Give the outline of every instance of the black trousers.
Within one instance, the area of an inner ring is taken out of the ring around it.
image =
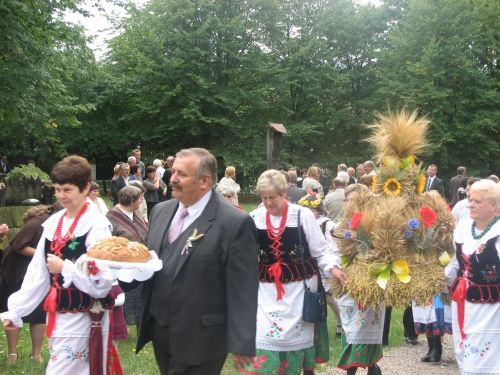
[[[204,363],[200,365],[187,365],[180,363],[173,357],[170,349],[169,328],[158,324],[154,321],[152,329],[153,335],[153,347],[156,360],[160,370],[161,375],[220,375],[226,359],[226,356],[217,359],[211,362]]]
[[[403,319],[404,335],[406,338],[413,339],[417,337],[415,330],[413,316],[412,310],[412,306],[410,305],[404,310]]]

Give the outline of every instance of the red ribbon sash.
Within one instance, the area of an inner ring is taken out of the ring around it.
[[[277,294],[277,300],[281,300],[284,294],[284,290],[283,286],[281,282],[282,270],[282,260],[278,258],[277,262],[276,262],[269,267],[268,272],[269,275],[274,278]]]

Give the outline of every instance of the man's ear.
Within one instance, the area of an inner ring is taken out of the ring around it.
[[[200,178],[200,182],[201,186],[205,189],[210,189],[212,186],[212,180],[210,176],[206,175],[205,175]]]

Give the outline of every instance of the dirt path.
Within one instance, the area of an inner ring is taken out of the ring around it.
[[[419,337],[419,344],[415,346],[411,345],[405,345],[400,347],[384,348],[384,358],[378,363],[382,370],[383,375],[455,375],[459,374],[453,351],[453,344],[451,336],[445,335],[443,341],[443,354],[441,364],[435,365],[420,362],[420,358],[426,354],[427,350],[427,342],[425,337]],[[345,375],[346,372],[337,368],[332,365],[321,372],[317,372],[318,375]],[[356,375],[365,375],[368,371],[359,368]]]

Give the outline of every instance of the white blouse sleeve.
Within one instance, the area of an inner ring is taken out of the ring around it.
[[[50,288],[50,275],[47,269],[44,249],[45,247],[45,231],[38,243],[35,253],[29,265],[20,290],[12,294],[8,300],[8,311],[0,314],[2,320],[10,319],[16,327],[22,327],[23,323],[21,318],[30,314],[43,300],[47,294]]]
[[[455,255],[448,264],[445,268],[445,274],[449,286],[453,284],[453,283],[457,277],[458,272],[459,268],[459,264],[455,253]]]
[[[113,274],[107,267],[101,266],[99,268],[99,272],[95,275],[90,275],[86,272],[87,266],[86,262],[83,263],[78,260],[76,264],[71,261],[66,259],[63,266],[62,275],[64,278],[64,284],[61,286],[67,288],[72,282],[79,289],[84,292],[95,298],[102,298],[106,296],[111,288],[114,280]],[[86,239],[86,246],[87,248],[100,239],[110,237],[111,233],[110,226],[104,227],[92,227],[89,232]]]
[[[330,244],[326,240],[311,211],[307,208],[300,207],[301,213],[300,224],[304,230],[310,253],[317,261],[319,268],[323,271],[325,275],[330,275],[330,270],[335,266],[340,266],[338,262],[336,262],[335,258],[329,249]]]

